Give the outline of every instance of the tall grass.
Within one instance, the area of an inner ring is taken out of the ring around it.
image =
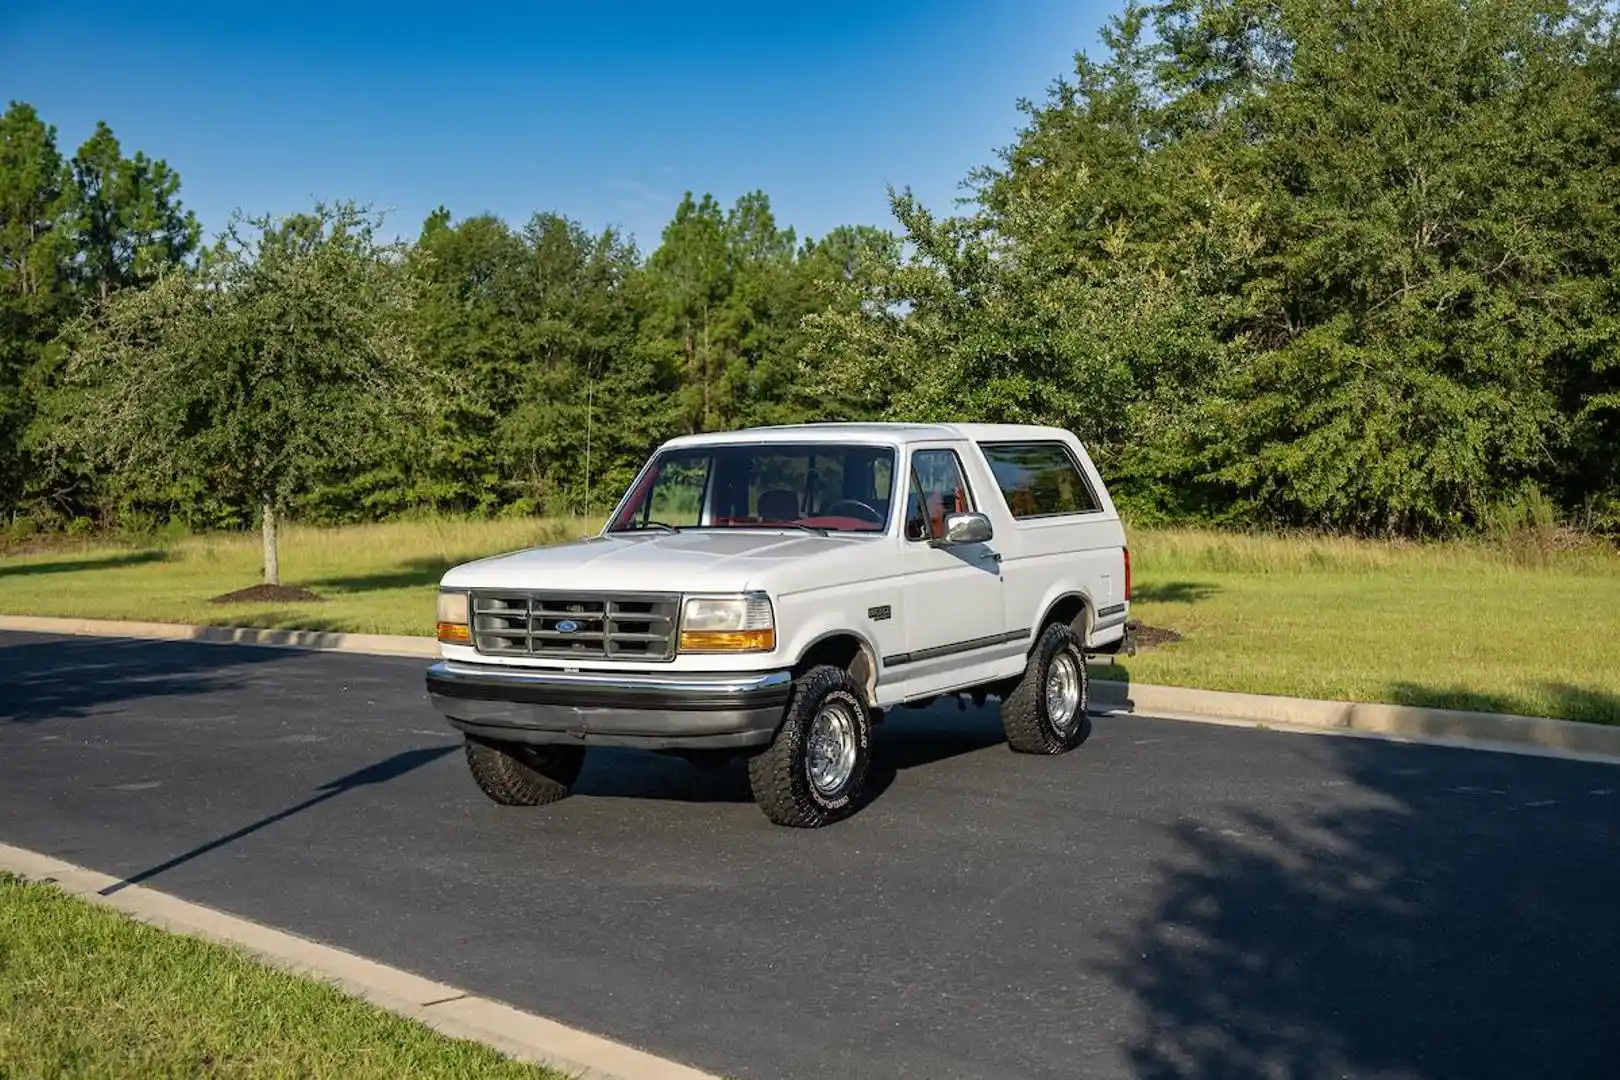
[[[1194,573],[1281,574],[1322,572],[1415,574],[1470,569],[1485,571],[1552,569],[1575,574],[1620,575],[1620,551],[1600,539],[1584,537],[1554,528],[1547,530],[1514,529],[1489,532],[1473,538],[1429,542],[1367,539],[1299,533],[1236,533],[1194,528],[1160,529],[1127,529],[1134,567],[1162,575]]]
[[[599,530],[601,520],[581,518],[532,518],[486,519],[439,517],[337,527],[313,527],[294,524],[281,529],[280,543],[284,556],[297,561],[383,567],[393,560],[424,564],[437,561],[446,565],[505,552],[565,542]],[[161,546],[170,561],[225,564],[260,558],[261,540],[257,533],[212,533],[184,537]]]

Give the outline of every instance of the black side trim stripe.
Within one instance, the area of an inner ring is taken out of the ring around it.
[[[883,657],[882,662],[883,667],[893,667],[968,652],[997,645],[1028,639],[1030,632],[1029,628],[998,634],[912,652]]]
[[[1126,610],[1126,605],[1122,603],[1099,609],[1097,613],[1098,617],[1107,617],[1121,613]]]

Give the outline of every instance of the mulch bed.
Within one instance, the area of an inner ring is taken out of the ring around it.
[[[1133,622],[1132,627],[1138,649],[1151,648],[1160,645],[1178,642],[1184,639],[1182,635],[1172,630],[1150,626]]]
[[[211,598],[210,602],[218,604],[249,603],[295,603],[322,602],[323,598],[316,594],[305,589],[280,585],[261,584]]]

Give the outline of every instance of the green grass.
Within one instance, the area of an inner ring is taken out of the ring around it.
[[[217,534],[189,537],[166,545],[111,547],[89,543],[0,559],[0,613],[403,634],[432,634],[436,582],[454,564],[494,553],[561,541],[593,530],[591,522],[581,520],[523,519],[496,521],[429,520],[329,529],[284,527],[279,548],[282,584],[307,588],[325,598],[321,603],[218,605],[209,599],[258,583],[262,574],[262,549],[257,534]]]
[[[1342,539],[1254,537],[1179,530],[1132,532],[1133,563],[1138,567],[1134,613],[1144,624],[1176,630],[1185,640],[1140,653],[1111,673],[1134,681],[1237,691],[1523,713],[1620,724],[1620,553],[1596,544],[1563,549],[1526,539],[1499,543],[1392,544]]]
[[[166,932],[66,895],[55,888],[0,873],[0,1076],[69,1078],[278,1077],[396,1080],[400,1077],[561,1080],[561,1074],[516,1062],[478,1044],[449,1038],[319,983],[265,966],[234,949]]]
[[[1401,544],[1333,538],[1235,535],[1194,530],[1131,530],[1137,619],[1181,633],[1185,640],[1146,651],[1104,674],[1145,682],[1241,691],[1507,711],[1616,723],[1620,716],[1620,553],[1598,543],[1573,543],[1555,533],[1528,533],[1495,541]],[[282,581],[311,588],[327,602],[301,605],[214,605],[207,598],[257,582],[259,550],[255,535],[205,536],[153,547],[89,545],[0,559],[0,612],[416,634],[431,634],[434,585],[444,568],[459,561],[590,532],[595,522],[529,521],[420,521],[326,530],[289,528],[282,547]]]

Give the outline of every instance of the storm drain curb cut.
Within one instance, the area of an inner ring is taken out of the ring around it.
[[[446,1036],[483,1043],[514,1059],[545,1066],[583,1080],[720,1080],[715,1076],[387,965],[138,885],[126,885],[119,879],[14,846],[0,844],[0,868],[30,881],[51,883],[71,896],[111,907],[158,928],[241,948],[273,967],[327,982],[378,1007],[416,1021]]]

